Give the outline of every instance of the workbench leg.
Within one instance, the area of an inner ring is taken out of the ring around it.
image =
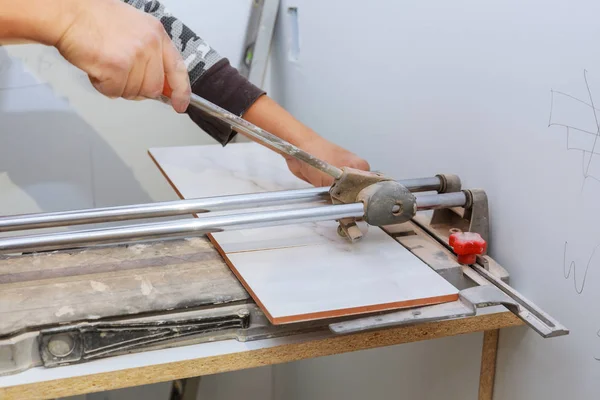
[[[190,378],[173,381],[171,393],[170,400],[196,400],[197,398],[201,377],[193,377],[195,378]]]
[[[497,356],[499,335],[499,330],[490,330],[484,332],[482,352],[480,376],[479,393],[478,400],[492,400],[493,396]]]

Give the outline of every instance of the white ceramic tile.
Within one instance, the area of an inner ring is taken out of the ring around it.
[[[330,312],[377,306],[381,309],[398,308],[398,303],[412,301],[416,299],[430,299],[454,293],[455,289],[428,267],[423,264],[380,229],[373,229],[359,242],[352,244],[335,240],[326,244],[255,251],[227,255],[232,264],[269,312],[271,319],[282,322],[291,318],[296,321],[311,319],[318,315]],[[333,232],[336,228],[335,222],[326,223]],[[359,313],[360,309],[352,312]]]
[[[223,147],[219,145],[174,147],[151,149],[150,153],[177,188],[186,198],[214,196],[292,189],[307,188],[312,187],[294,176],[287,168],[284,159],[279,155],[259,145],[252,143],[236,143]]]
[[[413,303],[428,304],[456,299],[458,291],[429,267],[377,227],[370,227],[361,242],[351,244],[337,234],[335,221],[224,232],[212,235],[225,254],[232,267],[256,300],[276,324],[325,317],[331,315],[346,315],[363,313],[369,310],[379,310],[402,307]],[[222,146],[198,146],[152,149],[150,153],[183,198],[189,198],[303,188],[311,187],[291,174],[281,156],[255,143],[245,143]]]

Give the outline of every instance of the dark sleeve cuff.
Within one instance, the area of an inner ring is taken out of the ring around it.
[[[192,85],[192,92],[201,97],[240,117],[265,92],[250,82],[243,76],[224,58],[211,67],[205,74]],[[208,115],[202,111],[190,106],[186,112],[195,123],[223,146],[230,142],[236,134],[229,125],[220,121],[214,117]]]

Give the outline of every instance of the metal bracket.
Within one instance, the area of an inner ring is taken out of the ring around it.
[[[85,323],[65,328],[55,328],[41,331],[39,341],[41,358],[44,365],[49,367],[86,361],[97,358],[101,358],[170,340],[195,335],[243,329],[249,327],[250,313],[245,309],[241,309],[238,313],[218,316],[204,316],[193,319],[169,321],[160,320],[136,323],[117,322],[113,323]]]
[[[483,286],[468,289],[461,291],[462,301],[466,300],[480,308],[486,305],[503,305],[517,316],[544,338],[565,335],[570,333],[565,327],[545,313],[537,306],[508,285],[508,273],[490,257],[485,254],[477,257],[477,264],[471,265],[467,271],[473,271],[476,275],[477,281],[483,280]],[[487,196],[483,190],[476,189],[472,190],[463,190],[468,199],[465,207],[451,208],[435,210],[429,222],[421,217],[415,217],[414,222],[430,234],[441,244],[450,250],[449,241],[450,234],[455,231],[465,231],[479,233],[484,240],[488,241],[489,233],[489,217]],[[454,184],[445,189],[459,191],[461,186]]]
[[[467,198],[467,206],[456,209],[447,208],[435,210],[431,219],[430,224],[431,228],[451,226],[453,228],[466,232],[472,232],[479,233],[484,240],[489,241],[489,224],[488,201],[485,191],[478,189],[462,190]]]
[[[475,316],[477,309],[494,306],[504,306],[520,318],[528,325],[545,338],[564,335],[568,334],[568,330],[531,304],[523,304],[521,300],[511,297],[494,285],[486,285],[473,287],[459,291],[459,300],[452,302],[406,310],[336,323],[329,325],[330,330],[336,334],[347,334],[370,330],[410,325],[421,323]]]
[[[481,286],[486,288],[492,294],[491,288],[496,289],[497,294],[493,297],[490,296],[490,300],[505,306],[539,334],[545,338],[567,335],[569,330],[542,310],[536,305],[515,290],[510,286],[484,268],[475,264],[470,267],[490,282],[493,286]]]
[[[482,190],[478,189],[468,190],[461,190],[459,181],[449,179],[448,184],[443,185],[443,189],[447,191],[450,190],[457,192],[461,192],[465,194],[467,201],[464,207],[460,207],[436,209],[430,219],[426,216],[422,215],[417,215],[412,221],[433,237],[436,241],[444,246],[451,251],[453,250],[449,245],[449,236],[453,233],[458,231],[479,233],[484,240],[489,241],[489,220],[488,201],[486,193]],[[499,278],[508,283],[509,275],[507,271],[488,255],[484,254],[477,257],[477,263],[492,273]]]
[[[450,319],[472,316],[476,314],[475,308],[462,298],[457,301],[428,306],[388,313],[356,319],[344,322],[337,322],[329,325],[330,331],[336,334],[348,334],[372,330],[411,325],[428,322],[433,322]],[[471,289],[478,289],[476,287]]]
[[[356,219],[350,218],[345,218],[337,221],[338,225],[337,231],[340,236],[346,238],[352,242],[358,241],[358,240],[362,239],[363,235],[361,231],[356,222]]]
[[[389,177],[377,172],[363,171],[347,167],[343,167],[341,176],[335,180],[330,189],[331,200],[333,204],[349,204],[358,202],[364,204],[364,215],[361,219],[374,226],[388,225],[406,222],[413,218],[417,211],[416,197],[407,187]],[[360,239],[362,234],[352,218],[339,221],[338,233],[354,241]]]

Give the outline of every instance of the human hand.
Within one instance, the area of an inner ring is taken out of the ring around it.
[[[366,171],[370,171],[370,166],[368,162],[345,149],[319,136],[317,136],[304,143],[301,143],[299,147],[314,156],[339,168],[345,167],[349,167]],[[317,187],[331,186],[333,183],[333,178],[309,165],[292,157],[285,156],[288,167],[293,174],[299,178]]]
[[[370,167],[367,161],[335,144],[328,141],[296,119],[272,99],[265,95],[255,101],[243,115],[245,119],[287,142],[292,144],[314,156],[339,168],[348,167],[368,171]],[[291,172],[297,177],[316,187],[332,186],[334,179],[311,166],[271,147],[266,146],[283,156]]]
[[[97,0],[93,1],[74,1],[73,16],[54,45],[65,59],[88,74],[93,85],[98,91],[111,98],[122,97],[128,99],[150,98],[155,99],[160,97],[166,80],[172,90],[171,103],[176,112],[185,112],[189,104],[191,90],[187,68],[180,54],[168,36],[159,20],[118,0]]]

